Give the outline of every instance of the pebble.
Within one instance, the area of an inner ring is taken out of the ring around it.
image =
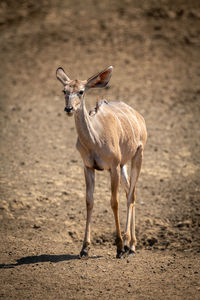
[[[184,114],[185,113],[185,109],[179,109],[179,114]]]

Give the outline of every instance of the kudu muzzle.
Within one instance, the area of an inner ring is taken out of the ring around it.
[[[72,100],[73,99],[75,95],[66,95],[65,99],[66,101],[66,105],[64,109],[65,112],[70,113],[73,111]]]

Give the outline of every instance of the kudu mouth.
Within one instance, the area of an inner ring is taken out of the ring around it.
[[[72,116],[74,112],[73,107],[68,107],[70,108],[66,107],[65,106],[64,110],[67,114],[68,116]]]

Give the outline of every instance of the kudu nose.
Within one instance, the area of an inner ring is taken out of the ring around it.
[[[72,111],[73,108],[71,107],[65,107],[64,111],[68,113]]]

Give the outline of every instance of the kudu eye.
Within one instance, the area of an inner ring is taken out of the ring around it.
[[[78,92],[80,93],[78,94],[83,95],[84,91],[85,90],[82,90]]]
[[[64,90],[61,91],[65,94],[66,94],[66,91]]]

